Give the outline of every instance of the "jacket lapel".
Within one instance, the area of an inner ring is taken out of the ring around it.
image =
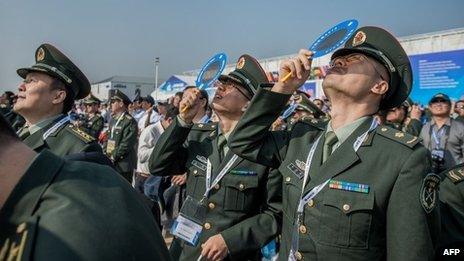
[[[28,136],[23,142],[31,148],[31,149],[36,150],[44,145],[45,143],[43,139],[44,129],[41,129]]]
[[[348,137],[348,139],[343,142],[320,167],[320,168],[317,172],[315,171],[312,176],[313,178],[310,182],[305,188],[305,192],[310,191],[313,187],[322,183],[329,179],[333,178],[347,169],[359,161],[359,157],[356,151],[354,150],[353,145],[357,138],[361,135],[368,130],[371,123],[372,118],[368,118],[370,119],[365,121]],[[322,162],[320,160],[322,152],[322,147],[323,141],[320,144],[321,149],[318,152],[319,158],[318,162]],[[363,144],[367,144],[366,141],[369,141],[369,135],[363,143]]]

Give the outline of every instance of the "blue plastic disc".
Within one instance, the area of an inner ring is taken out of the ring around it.
[[[203,67],[200,72],[195,82],[197,87],[200,89],[205,89],[218,79],[221,74],[225,68],[227,63],[227,55],[224,53],[218,53],[209,59],[207,63]]]
[[[342,45],[353,35],[357,28],[358,24],[358,20],[350,19],[352,20],[347,20],[340,23],[331,28],[321,35],[309,48],[314,54],[313,58],[321,57],[332,52]]]

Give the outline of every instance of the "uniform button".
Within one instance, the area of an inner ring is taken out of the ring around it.
[[[296,259],[299,260],[303,260],[303,256],[298,250],[295,254]]]
[[[308,207],[313,207],[314,205],[314,200],[312,199],[310,200],[309,200],[307,204],[308,204]]]
[[[239,184],[239,189],[242,190],[245,188],[244,184],[240,183],[242,184]]]
[[[203,126],[203,124],[199,124],[198,127],[202,128]]]
[[[290,182],[291,178],[292,177],[286,177],[285,180],[286,182]]]
[[[299,232],[302,234],[306,234],[307,233],[307,229],[306,226],[302,225],[300,225],[299,228]]]
[[[214,187],[214,189],[218,190],[220,187],[219,183],[218,185],[217,183]]]
[[[211,229],[211,224],[207,222],[204,224],[204,228],[207,230]]]
[[[351,208],[349,204],[344,204],[343,206],[343,210],[346,212],[350,210],[350,208]]]
[[[208,206],[210,209],[214,209],[215,208],[215,204],[212,202],[211,201],[208,205]]]
[[[197,172],[199,171],[195,170],[194,169],[193,174],[197,174]]]

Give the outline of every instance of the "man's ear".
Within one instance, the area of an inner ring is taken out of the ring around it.
[[[245,112],[247,109],[250,103],[250,101],[246,101],[248,102],[243,106],[241,110],[243,111],[241,112]]]
[[[66,91],[64,90],[55,90],[54,96],[52,102],[52,104],[56,104],[63,103],[67,95]]]
[[[389,88],[389,83],[383,80],[382,81],[376,84],[371,88],[371,92],[382,96],[386,94]]]

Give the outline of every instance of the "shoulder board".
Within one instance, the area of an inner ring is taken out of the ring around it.
[[[417,137],[385,125],[380,125],[382,126],[377,127],[376,132],[382,136],[383,136],[406,146],[412,148],[421,141],[418,137]]]
[[[95,140],[95,139],[84,131],[75,126],[71,124],[68,124],[66,128],[69,132],[73,134],[86,143],[89,143]]]
[[[201,123],[197,124],[194,124],[191,129],[193,130],[210,131],[216,130],[217,126],[217,123]]]
[[[319,129],[323,130],[326,128],[328,121],[324,119],[317,119],[305,117],[303,117],[296,122],[299,123],[304,123],[310,125]]]
[[[462,167],[455,168],[451,170],[446,173],[446,177],[450,179],[454,184],[458,183],[462,181],[464,181],[464,167],[460,166]]]
[[[128,113],[126,113],[125,116],[125,118],[130,120],[134,118]]]

